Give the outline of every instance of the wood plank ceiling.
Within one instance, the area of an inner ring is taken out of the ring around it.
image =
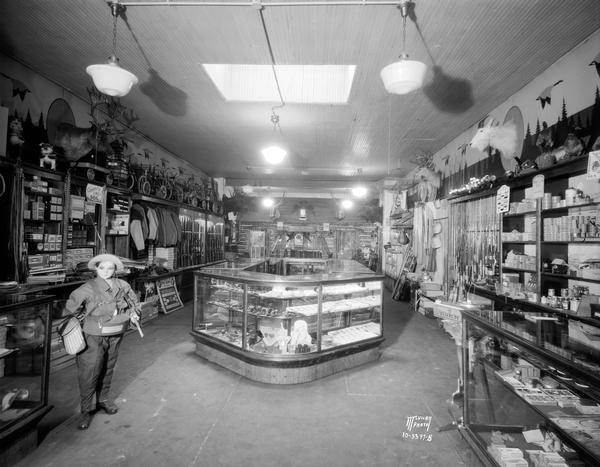
[[[181,6],[166,5],[128,6],[118,25],[117,54],[122,65],[140,77],[140,85],[122,100],[140,116],[134,127],[164,147],[213,176],[224,176],[232,183],[326,188],[349,183],[359,167],[368,181],[400,175],[414,167],[413,158],[425,151],[435,152],[488,113],[600,27],[600,2],[596,0],[417,0],[414,10],[416,19],[407,23],[406,52],[429,65],[426,88],[404,96],[387,95],[379,76],[381,68],[395,60],[402,49],[402,18],[395,5],[371,5],[368,0],[352,5],[329,4],[272,6],[268,1],[242,2],[232,3],[224,0],[221,5]],[[105,0],[65,0],[41,1],[0,1],[0,50],[84,98],[91,81],[85,71],[86,65],[104,62],[112,49],[112,18]],[[357,68],[347,105],[309,105],[287,104],[278,111],[284,137],[292,152],[290,159],[269,175],[258,150],[273,132],[270,119],[272,103],[226,103],[203,70],[201,63],[271,64],[262,17],[277,64],[355,64]]]

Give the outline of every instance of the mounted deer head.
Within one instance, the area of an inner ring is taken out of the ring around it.
[[[269,216],[272,221],[276,220],[280,218],[280,212],[278,208],[280,207],[283,202],[286,196],[286,193],[284,192],[281,199],[269,209]]]
[[[344,219],[345,215],[343,205],[343,199],[339,199],[334,196],[332,192],[330,194],[335,204],[335,219],[340,220]]]

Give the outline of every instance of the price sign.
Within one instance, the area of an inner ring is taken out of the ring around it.
[[[510,194],[510,186],[504,185],[499,188],[497,192],[496,211],[498,214],[508,212],[509,208]]]

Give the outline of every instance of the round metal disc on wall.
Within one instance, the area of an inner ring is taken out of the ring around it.
[[[508,110],[504,120],[504,125],[511,121],[513,122],[516,128],[516,150],[514,154],[501,155],[501,160],[504,170],[513,170],[515,163],[514,157],[521,157],[524,141],[524,126],[522,113],[517,106],[513,106]]]
[[[46,118],[46,125],[48,140],[51,144],[54,144],[54,140],[57,128],[62,123],[67,123],[75,126],[75,118],[72,110],[67,101],[59,97],[52,102],[48,110]]]

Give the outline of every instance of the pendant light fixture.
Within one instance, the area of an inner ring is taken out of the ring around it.
[[[277,140],[277,144],[274,144],[262,149],[261,152],[266,161],[270,164],[276,165],[282,162],[287,154],[287,151],[280,145],[281,137],[281,129],[279,125],[279,117],[273,109],[271,117],[271,122],[273,125],[273,130],[275,134],[275,139]]]
[[[113,47],[112,54],[106,63],[91,65],[86,68],[86,72],[92,77],[95,86],[100,92],[113,97],[123,97],[131,90],[132,86],[138,83],[138,78],[132,73],[120,67],[116,56],[117,26],[118,15],[125,11],[126,7],[116,2],[108,2],[113,18]]]
[[[358,181],[356,185],[352,187],[351,191],[353,196],[357,198],[363,198],[367,195],[368,191],[368,188],[361,182],[362,168],[358,168],[357,173]]]
[[[381,70],[380,75],[385,87],[386,91],[392,94],[407,94],[421,87],[423,82],[426,71],[426,65],[422,62],[414,60],[409,60],[405,51],[406,33],[406,19],[408,15],[408,9],[413,3],[406,1],[402,1],[398,7],[400,9],[403,20],[403,50],[399,61],[393,63],[388,65]]]

